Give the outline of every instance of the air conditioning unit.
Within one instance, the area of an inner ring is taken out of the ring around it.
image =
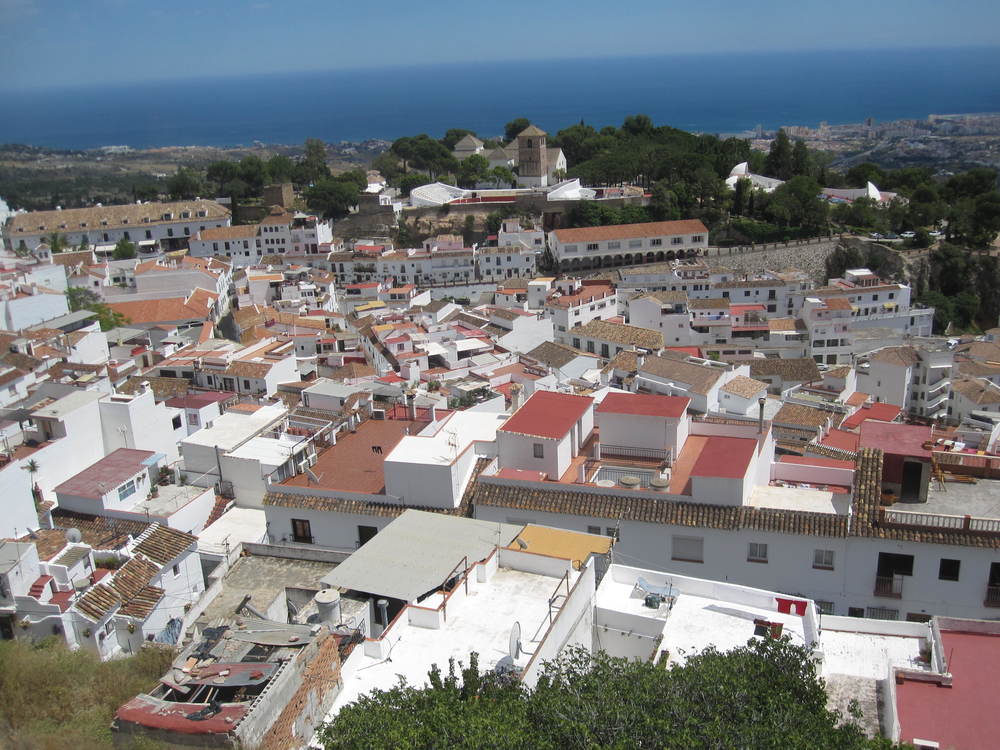
[[[386,413],[384,409],[371,409],[371,418],[377,420],[386,420]]]

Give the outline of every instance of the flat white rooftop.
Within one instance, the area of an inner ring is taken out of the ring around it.
[[[405,436],[386,457],[385,462],[431,464],[449,464],[472,443],[478,441],[491,442],[496,439],[497,428],[503,424],[509,415],[493,412],[462,411],[453,413],[441,422],[436,424],[437,430],[433,435]]]
[[[199,430],[182,440],[181,445],[185,444],[212,447],[218,446],[221,451],[229,452],[247,440],[253,437],[281,418],[287,411],[283,405],[276,404],[265,406],[252,413],[240,412],[228,412],[217,417],[213,422],[212,426]]]
[[[805,645],[803,617],[793,614],[783,614],[774,610],[745,604],[682,593],[677,599],[664,627],[662,646],[669,650],[671,662],[683,663],[688,658],[713,645],[722,652],[743,646],[755,635],[755,618],[783,624],[782,635],[789,635],[794,645]]]
[[[852,495],[845,493],[835,493],[823,490],[795,487],[787,487],[764,485],[754,487],[747,504],[752,507],[805,511],[841,515],[849,515]]]
[[[884,679],[893,667],[922,670],[929,670],[928,663],[919,661],[922,638],[897,635],[883,635],[866,632],[853,632],[823,629],[821,636],[821,646],[824,657],[822,676],[838,674],[873,679]],[[858,620],[858,627],[863,628],[864,620]]]
[[[264,466],[277,467],[285,463],[293,453],[301,452],[307,445],[307,440],[283,434],[278,438],[254,437],[244,443],[234,450],[227,453],[227,455],[235,458],[255,460]]]
[[[158,487],[158,496],[147,498],[135,504],[131,510],[137,513],[149,514],[161,517],[170,516],[196,499],[206,494],[212,495],[214,503],[214,492],[212,488],[207,488],[190,485],[178,485],[170,484]]]
[[[217,552],[224,548],[227,543],[231,549],[241,542],[257,543],[266,540],[267,524],[265,511],[256,509],[234,507],[227,511],[217,520],[198,534],[199,551]]]
[[[549,599],[559,583],[559,578],[500,567],[487,582],[478,583],[464,600],[448,607],[446,620],[440,629],[417,627],[406,622],[406,612],[398,618],[392,629],[404,628],[400,638],[391,648],[391,660],[365,655],[362,645],[357,645],[346,666],[342,689],[326,719],[331,720],[341,708],[373,690],[393,688],[401,674],[412,686],[426,685],[428,672],[434,663],[446,671],[449,657],[468,665],[469,653],[479,653],[480,670],[490,671],[508,654],[511,629],[516,621],[520,624],[522,645],[528,652],[533,651],[548,629]],[[515,663],[522,668],[527,665],[530,655],[522,654]],[[570,582],[571,587],[579,574],[572,572]],[[427,602],[431,607],[439,602]]]

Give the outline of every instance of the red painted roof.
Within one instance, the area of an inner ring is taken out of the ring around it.
[[[880,403],[874,403],[869,406],[863,406],[848,418],[844,420],[841,426],[845,429],[853,430],[867,420],[875,420],[883,422],[890,422],[898,417],[901,412],[900,407],[894,405],[878,402]]]
[[[553,439],[562,439],[593,404],[593,398],[546,391],[540,391],[533,394],[523,406],[498,429],[502,431]]]
[[[756,451],[758,443],[755,439],[718,436],[710,436],[707,440],[690,472],[691,477],[744,478],[751,459]]]
[[[855,465],[854,461],[832,459],[823,457],[784,455],[779,458],[779,462],[820,467],[854,469]]]
[[[199,409],[213,403],[220,403],[235,397],[236,393],[221,391],[216,392],[206,392],[190,393],[185,396],[175,397],[168,399],[164,402],[167,406],[180,408]]]
[[[823,445],[844,450],[853,451],[857,451],[860,438],[858,434],[838,429],[833,429],[819,442]]]
[[[204,703],[194,703],[174,702],[159,700],[150,696],[140,694],[119,708],[115,714],[119,722],[129,722],[145,727],[179,733],[196,735],[215,734],[225,735],[231,732],[235,724],[247,713],[249,703],[223,703],[220,712],[202,720],[186,719],[187,715],[197,712],[208,705]]]
[[[597,413],[625,414],[629,415],[674,418],[679,418],[684,415],[690,403],[690,399],[685,397],[642,394],[609,393],[597,408]]]
[[[912,742],[915,738],[935,740],[943,748],[961,748],[965,750],[987,750],[997,746],[1000,735],[1000,713],[996,709],[995,675],[1000,668],[1000,636],[944,630],[941,635],[953,681],[951,687],[942,687],[934,682],[906,680],[896,686],[896,704],[901,730],[901,742]]]
[[[861,425],[860,434],[860,446],[867,448],[880,448],[888,455],[898,455],[929,459],[932,452],[923,448],[923,444],[932,440],[932,430],[930,426],[911,425],[867,420]]]
[[[390,373],[386,375],[376,379],[378,382],[387,383],[395,383],[406,382],[404,379],[395,373]]]
[[[99,500],[106,494],[135,475],[146,469],[142,462],[157,454],[151,451],[123,448],[119,448],[61,484],[54,489],[56,493]]]

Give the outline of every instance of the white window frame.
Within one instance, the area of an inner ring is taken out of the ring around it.
[[[750,542],[748,545],[747,562],[768,563],[768,545],[765,543]]]
[[[816,569],[829,570],[833,570],[835,566],[835,550],[814,549],[814,558],[812,567]]]

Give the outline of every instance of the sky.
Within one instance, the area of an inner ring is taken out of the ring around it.
[[[996,46],[995,31],[1000,23],[1000,1],[987,0],[760,0],[754,4],[729,0],[506,0],[502,3],[477,0],[353,0],[0,0],[0,89],[33,89],[251,74],[481,61],[590,58],[716,52]]]

